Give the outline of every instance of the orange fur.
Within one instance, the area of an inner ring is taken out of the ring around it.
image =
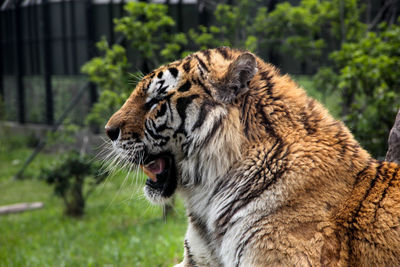
[[[230,153],[230,174],[223,179],[240,179],[250,173],[256,173],[264,178],[247,185],[249,192],[258,192],[266,180],[272,181],[270,190],[273,197],[268,198],[261,192],[257,197],[257,204],[261,212],[271,210],[265,216],[253,223],[248,241],[244,235],[242,241],[247,241],[243,247],[240,262],[241,266],[400,266],[400,177],[398,164],[376,161],[361,147],[343,123],[332,118],[318,102],[312,99],[287,76],[281,76],[274,67],[257,58],[257,72],[250,82],[248,91],[238,96],[234,102],[223,104],[228,113],[226,122],[232,125],[228,138],[241,146]],[[214,85],[225,79],[230,65],[236,58],[246,52],[225,48],[196,53],[184,59],[162,67],[154,72],[164,71],[172,66],[176,67],[182,75],[182,80],[199,78],[199,59],[207,63],[208,75],[201,81],[215,99],[217,93]],[[122,108],[110,120],[107,126],[119,126],[125,139],[133,132],[143,137],[145,119],[154,117],[158,108],[147,114],[143,109],[145,97],[143,91],[155,74],[150,74],[144,78]],[[204,99],[210,98],[198,84],[194,83],[189,92],[176,93],[170,102],[176,104],[177,98],[195,94],[200,96],[193,101],[199,106]],[[191,266],[191,260],[187,252],[182,266]],[[224,225],[226,217],[216,222]],[[177,155],[179,161],[185,155]]]

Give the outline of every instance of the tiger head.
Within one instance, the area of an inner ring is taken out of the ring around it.
[[[215,182],[216,178],[228,170],[231,164],[239,159],[243,136],[239,116],[239,103],[251,86],[252,79],[257,72],[257,58],[251,53],[222,47],[216,49],[197,52],[181,60],[162,66],[144,77],[138,84],[123,106],[109,120],[105,128],[107,134],[112,142],[114,152],[123,160],[135,165],[140,165],[148,176],[144,191],[148,199],[155,203],[162,203],[177,190],[186,191]]]

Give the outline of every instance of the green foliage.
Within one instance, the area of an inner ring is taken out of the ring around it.
[[[175,23],[173,19],[167,15],[167,6],[159,4],[149,4],[141,2],[128,2],[124,8],[128,15],[114,20],[115,26],[115,31],[122,33],[135,51],[138,51],[144,63],[144,71],[149,71],[161,64],[177,59],[187,43],[186,35],[182,33],[172,33]],[[95,128],[104,124],[105,118],[109,118],[124,102],[130,94],[136,83],[143,76],[140,71],[129,75],[129,70],[131,66],[128,62],[125,48],[121,45],[115,44],[110,46],[104,38],[97,43],[97,48],[103,55],[92,59],[82,67],[82,72],[88,75],[90,80],[97,85],[100,90],[99,100],[93,107],[86,119],[88,125]]]
[[[333,96],[337,97],[339,88],[342,96],[342,115],[359,140],[375,155],[382,155],[385,149],[387,128],[391,125],[396,107],[398,57],[396,57],[397,33],[395,28],[381,28],[378,33],[367,33],[367,25],[361,22],[361,17],[365,9],[361,1],[355,0],[302,0],[296,7],[288,2],[281,2],[270,12],[262,1],[237,0],[231,5],[221,3],[217,4],[214,13],[215,23],[208,27],[202,26],[189,30],[187,34],[174,32],[175,21],[169,16],[165,5],[130,2],[124,7],[128,15],[115,21],[115,30],[123,34],[144,61],[143,72],[149,71],[158,65],[189,54],[188,45],[195,50],[223,46],[242,48],[262,54],[268,52],[272,55],[277,52],[291,55],[309,70],[319,70],[314,79],[314,87],[319,89],[323,103]],[[109,47],[104,39],[98,45],[104,56],[92,60],[83,67],[83,71],[102,89],[99,103],[95,105],[87,118],[88,122],[99,125],[117,109],[128,96],[134,86],[129,86],[128,67],[125,48],[118,46]],[[324,67],[330,57],[333,67]],[[329,57],[329,53],[335,50],[339,51]]]
[[[266,9],[260,10],[256,20],[255,35],[263,35],[267,37],[262,41],[262,46],[268,46],[273,47],[279,51],[292,54],[296,59],[316,65],[321,65],[326,49],[335,49],[339,47],[341,43],[345,41],[356,40],[364,33],[366,28],[364,24],[360,22],[360,17],[362,10],[355,0],[332,0],[328,1],[310,0],[302,0],[296,7],[287,2],[284,2],[277,5],[275,10],[268,13]]]
[[[167,15],[168,9],[166,5],[156,4],[149,4],[142,2],[128,2],[124,8],[128,15],[119,19],[115,19],[115,30],[124,34],[124,35],[131,43],[135,50],[137,50],[144,59],[149,70],[151,70],[168,60],[178,58],[179,53],[187,42],[185,35],[180,33],[176,34],[172,33],[175,22],[171,17]]]
[[[358,41],[343,44],[342,49],[331,54],[331,58],[334,64],[334,69],[325,69],[319,72],[316,80],[321,84],[325,84],[326,88],[337,88],[341,90],[342,96],[342,116],[357,138],[370,152],[376,156],[384,156],[386,149],[386,144],[388,135],[399,107],[400,79],[400,26],[394,25],[388,27],[382,24],[379,32],[370,32]],[[324,76],[324,72],[330,73]]]
[[[85,203],[89,195],[93,192],[94,188],[98,185],[108,176],[108,172],[100,172],[102,166],[87,156],[80,156],[77,152],[73,151],[65,155],[65,157],[60,161],[53,164],[53,166],[42,169],[40,176],[43,179],[50,185],[54,185],[54,193],[58,196],[63,199],[65,206],[65,214],[69,216],[74,216],[78,217],[84,214]],[[84,189],[85,186],[89,189]]]
[[[234,5],[223,4],[218,4],[214,12],[216,23],[210,27],[200,26],[196,30],[192,28],[189,32],[189,39],[195,44],[197,49],[203,49],[212,48],[220,46],[229,46],[247,49],[256,52],[258,48],[258,37],[254,36],[257,21],[253,17],[261,17],[266,15],[266,8],[259,8],[261,1],[237,0]]]
[[[82,67],[82,72],[88,75],[89,79],[96,84],[97,84],[100,90],[100,95],[99,100],[93,107],[86,119],[87,125],[95,127],[104,124],[104,118],[110,117],[117,108],[122,105],[125,100],[130,94],[131,88],[129,81],[128,71],[130,66],[127,59],[125,48],[120,45],[115,44],[110,47],[105,38],[104,38],[96,44],[99,51],[103,53],[103,56],[95,57],[93,58]]]

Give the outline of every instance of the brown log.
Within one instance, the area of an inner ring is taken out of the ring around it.
[[[4,206],[0,206],[0,215],[5,214],[22,212],[24,211],[38,209],[42,208],[44,206],[42,202],[34,202],[32,203],[21,203],[10,205]]]
[[[394,125],[390,132],[388,140],[388,149],[385,160],[387,161],[394,162],[400,164],[400,109],[396,117]]]

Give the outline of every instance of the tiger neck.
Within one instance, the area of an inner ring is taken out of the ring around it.
[[[183,183],[182,188],[184,198],[192,198],[193,192],[209,192],[215,185],[228,171],[235,163],[241,160],[244,143],[244,139],[239,119],[239,112],[236,108],[232,108],[227,114],[225,118],[221,121],[221,125],[211,139],[197,152],[181,162],[182,177]]]

